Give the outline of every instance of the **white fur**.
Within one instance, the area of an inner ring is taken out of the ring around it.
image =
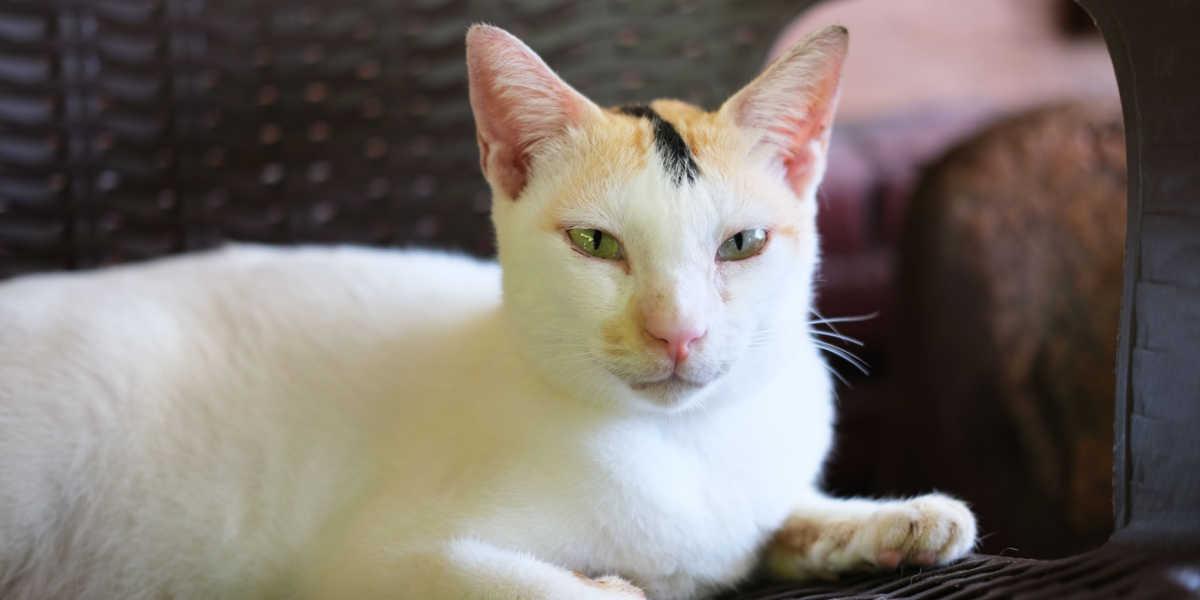
[[[546,205],[561,193],[571,142],[539,156],[523,197],[494,206],[501,265],[435,253],[338,248],[275,249],[247,246],[85,274],[35,276],[0,285],[0,596],[16,600],[51,598],[631,598],[638,592],[614,579],[583,579],[618,573],[661,600],[699,597],[742,580],[757,563],[767,541],[791,517],[864,524],[851,555],[776,556],[776,571],[796,575],[853,568],[885,548],[937,548],[940,562],[963,554],[974,538],[974,523],[959,503],[939,496],[924,500],[964,529],[955,536],[895,534],[909,504],[826,499],[816,487],[833,426],[830,381],[806,329],[816,251],[812,190],[798,198],[766,164],[679,188],[653,159],[644,171],[578,191],[591,199],[567,218],[621,234],[631,270],[578,255],[560,234],[537,225]],[[618,360],[599,351],[600,327],[646,293],[658,298],[655,310],[689,311],[709,328],[683,372],[703,385],[687,390],[633,391],[628,381],[661,375],[664,360],[643,349]],[[763,255],[740,263],[715,263],[714,248],[733,231],[772,224],[764,197],[784,197],[805,210],[799,244],[770,243]]]
[[[686,597],[701,587],[738,580],[753,565],[759,546],[813,481],[829,441],[830,411],[826,376],[811,348],[768,381],[754,382],[728,375],[708,408],[678,414],[625,410],[560,394],[521,356],[501,307],[499,270],[493,265],[444,255],[344,249],[239,248],[84,275],[34,277],[5,284],[0,295],[0,532],[0,564],[12,598],[93,597],[259,597],[328,588],[330,597],[351,597],[344,585],[415,592],[424,566],[405,571],[402,557],[471,538],[586,573],[623,573],[663,598]],[[468,585],[441,573],[442,585]],[[485,597],[511,597],[495,587]],[[461,597],[456,587],[436,597]]]

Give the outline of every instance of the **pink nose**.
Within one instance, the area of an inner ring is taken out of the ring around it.
[[[691,345],[706,334],[705,330],[693,327],[655,327],[647,324],[646,332],[649,336],[664,343],[668,354],[678,364],[686,360],[689,354]]]

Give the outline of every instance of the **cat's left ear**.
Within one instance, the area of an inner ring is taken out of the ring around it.
[[[484,175],[496,188],[510,199],[516,199],[528,181],[534,156],[544,144],[568,130],[602,114],[601,109],[558,77],[536,54],[517,38],[496,26],[474,25],[469,30],[466,38],[470,101],[474,115]]]
[[[730,121],[750,137],[756,151],[766,152],[769,160],[778,161],[792,189],[800,196],[823,174],[825,153],[827,149],[837,102],[842,66],[848,49],[848,31],[842,26],[831,26],[816,33],[795,45],[771,63],[763,73],[724,103],[718,112],[721,117]]]

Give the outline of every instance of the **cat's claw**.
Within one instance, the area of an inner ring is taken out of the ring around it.
[[[785,578],[834,577],[843,572],[875,568],[894,569],[903,564],[922,566],[942,565],[961,558],[972,549],[976,536],[976,523],[973,515],[962,501],[939,494],[931,494],[901,502],[887,503],[859,519],[823,519],[800,515],[792,517],[775,536],[767,551],[767,567],[774,575]]]

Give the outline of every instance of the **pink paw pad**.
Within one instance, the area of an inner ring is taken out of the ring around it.
[[[886,550],[879,553],[876,558],[877,564],[886,568],[895,568],[899,566],[904,556],[899,551],[893,550]]]

